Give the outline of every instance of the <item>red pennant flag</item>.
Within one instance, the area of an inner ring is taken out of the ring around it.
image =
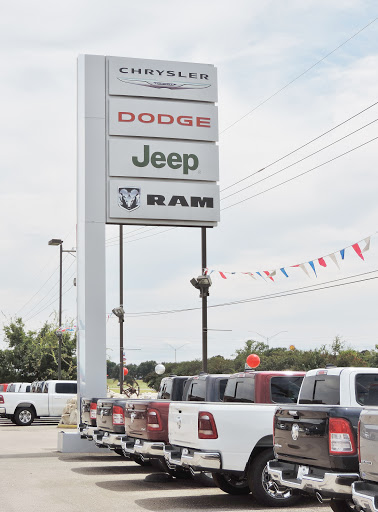
[[[358,255],[363,261],[364,259],[364,258],[362,254],[361,250],[358,243],[355,244],[351,246],[353,247],[353,248]]]
[[[322,257],[318,259],[318,261],[321,266],[326,267],[327,265],[323,257]]]
[[[274,281],[273,277],[270,276],[270,272],[266,271],[263,272],[270,278],[268,279],[271,279],[274,283]]]
[[[228,279],[227,278],[223,272],[219,271],[220,276],[224,279]]]

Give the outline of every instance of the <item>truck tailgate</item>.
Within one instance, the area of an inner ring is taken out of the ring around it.
[[[171,402],[169,407],[168,430],[170,443],[190,447],[194,447],[198,446],[198,412],[202,410],[207,410],[208,403],[184,402]]]
[[[274,447],[276,455],[279,460],[296,463],[302,465],[336,469],[337,468],[346,470],[355,468],[357,461],[357,455],[339,454],[330,454],[329,447],[329,424],[330,418],[346,418],[351,425],[353,438],[356,442],[356,430],[359,414],[359,408],[344,408],[340,406],[330,406],[296,405],[291,406],[285,406],[277,409],[274,420]]]

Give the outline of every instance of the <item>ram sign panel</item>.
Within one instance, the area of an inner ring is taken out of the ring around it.
[[[181,182],[135,178],[110,178],[108,189],[108,223],[138,224],[147,224],[192,225],[204,225],[213,226],[219,219],[219,188],[216,184]]]
[[[109,176],[140,177],[148,178],[184,180],[215,181],[219,179],[219,167],[218,146],[212,143],[175,141],[155,139],[115,137],[108,141],[108,164]]]
[[[133,98],[114,98],[110,97],[108,105],[108,123],[109,135],[151,137],[198,140],[214,142],[218,140],[218,130],[217,107],[210,104],[179,101],[179,102]]]
[[[213,65],[192,63],[130,58],[108,57],[107,62],[109,95],[126,96],[137,96],[213,102],[217,102],[217,78],[216,69]]]

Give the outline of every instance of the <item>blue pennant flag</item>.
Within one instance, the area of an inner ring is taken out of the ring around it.
[[[281,272],[287,277],[289,277],[284,268],[280,268]]]
[[[316,274],[315,266],[313,261],[310,261],[308,262],[311,267],[313,270],[317,278],[317,272]]]
[[[256,272],[256,274],[258,274],[265,282],[265,279],[260,272]]]
[[[344,261],[345,253],[345,249],[341,249],[343,250],[340,250],[341,257]]]

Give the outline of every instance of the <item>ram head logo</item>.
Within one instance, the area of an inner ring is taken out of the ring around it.
[[[140,199],[141,189],[133,187],[122,187],[118,189],[118,205],[122,208],[128,211],[133,211],[140,206]]]

